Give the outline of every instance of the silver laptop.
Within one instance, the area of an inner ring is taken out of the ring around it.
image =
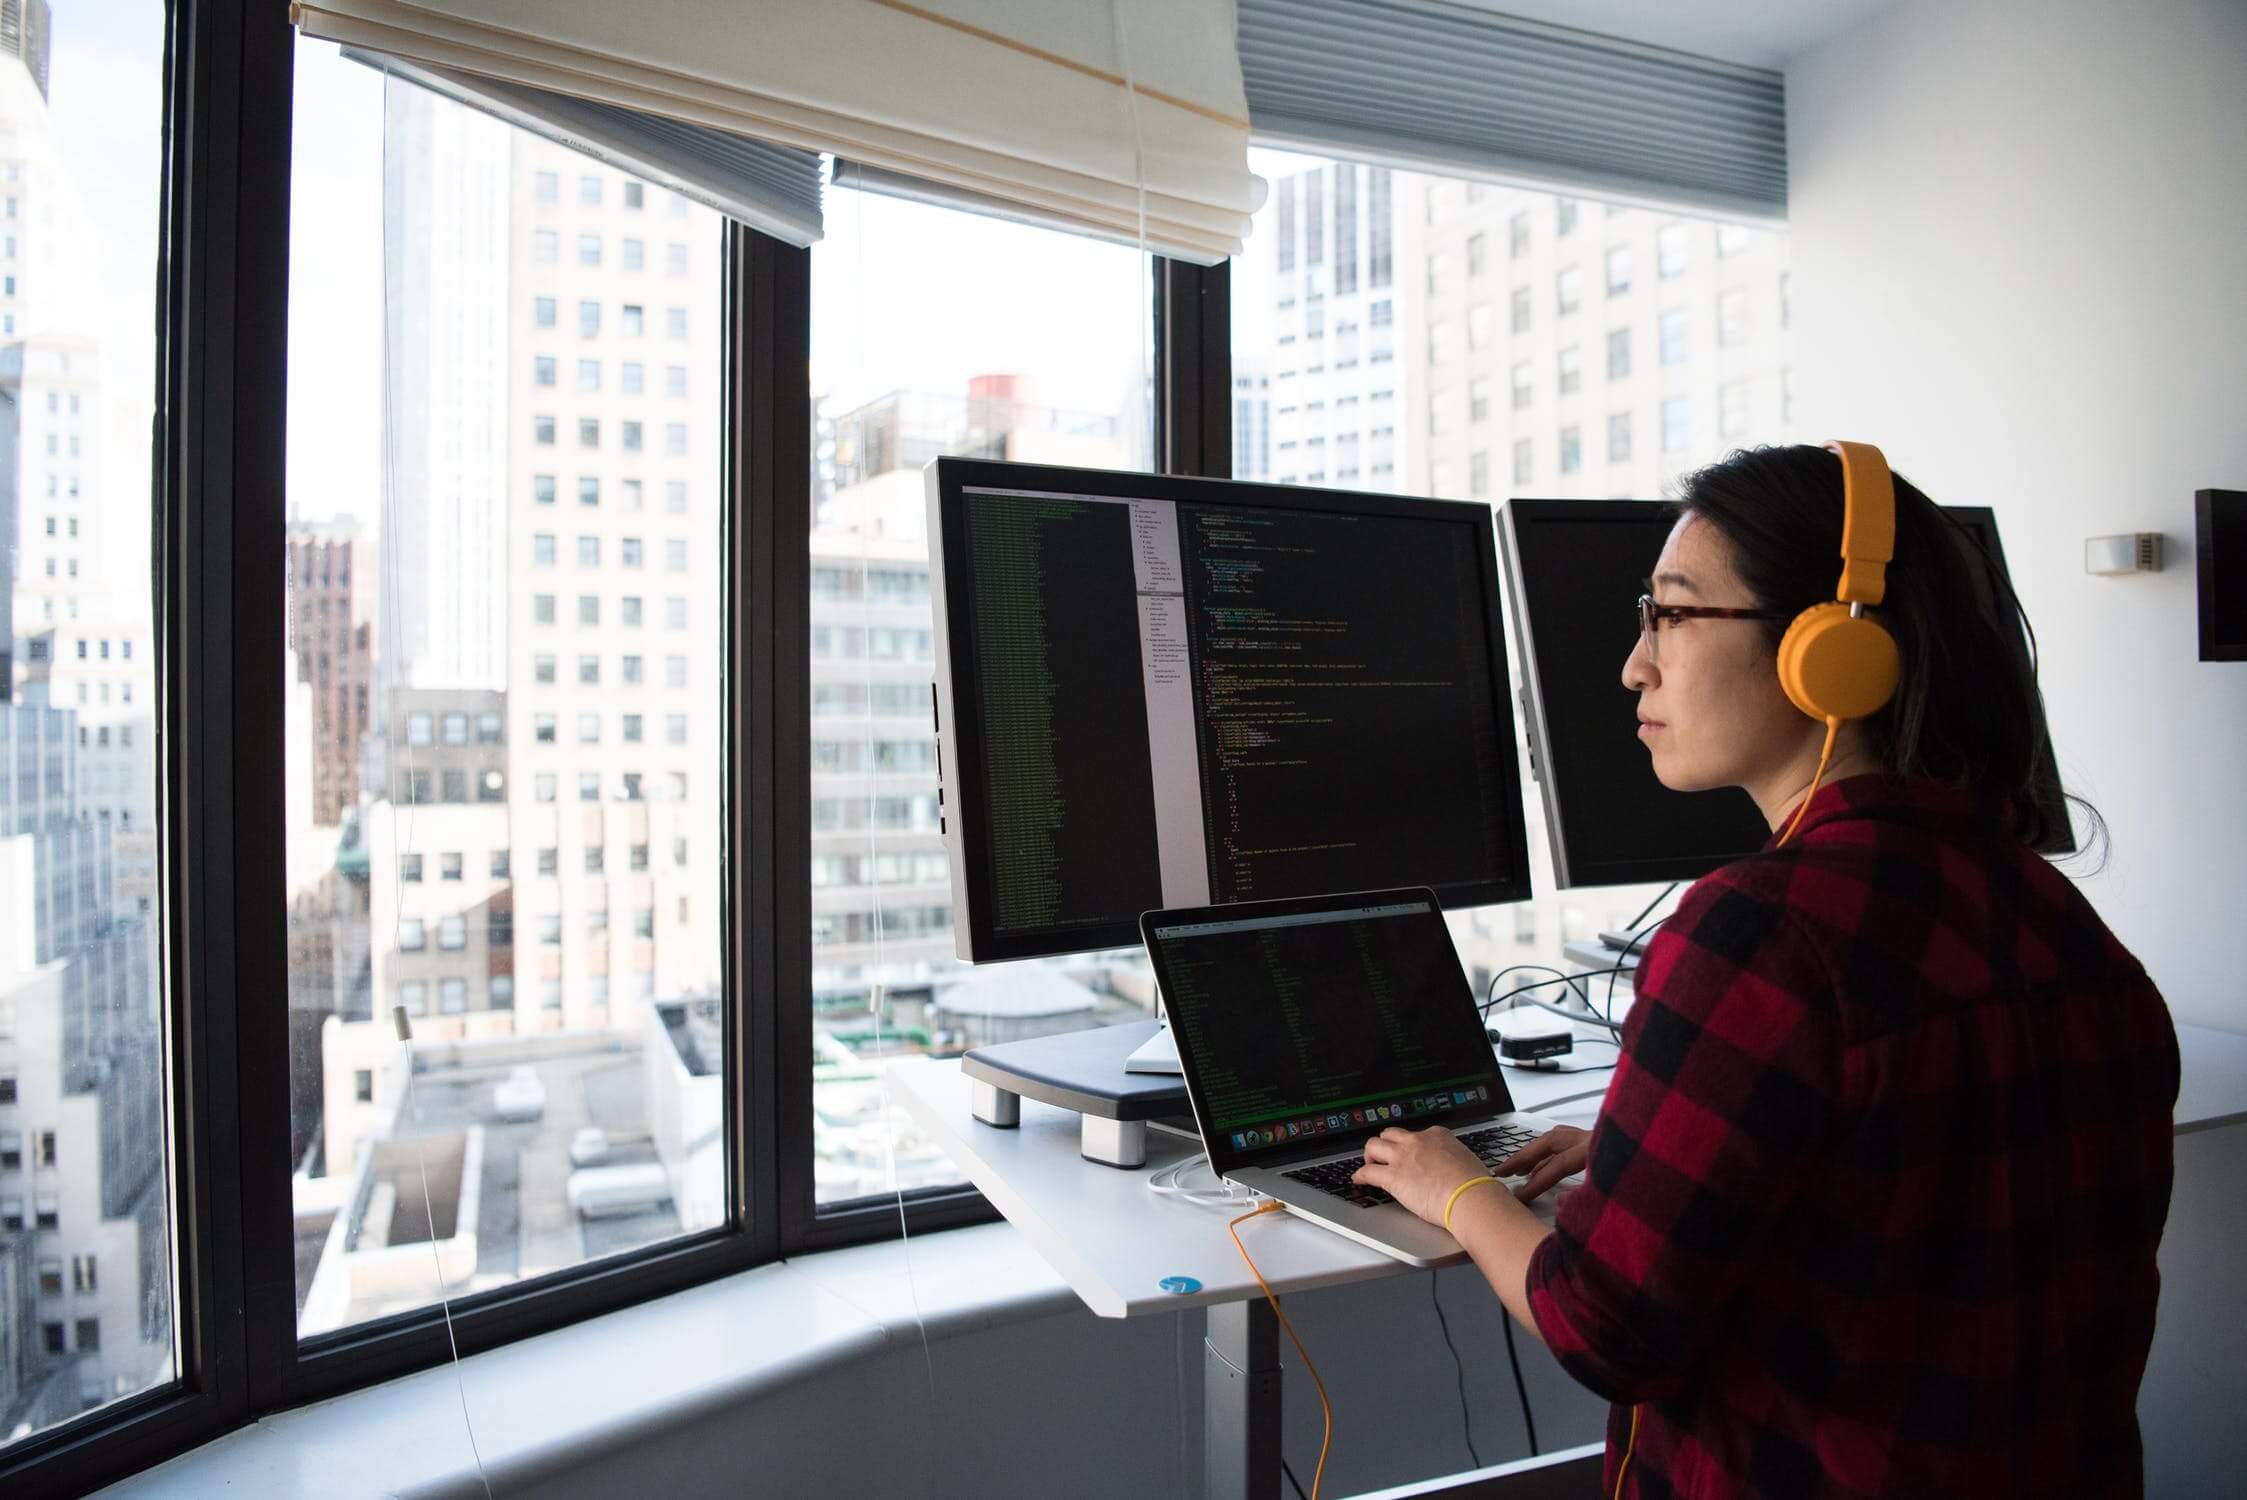
[[[1413,889],[1147,912],[1140,921],[1174,1036],[1189,1099],[1215,1173],[1284,1203],[1290,1211],[1410,1264],[1429,1267],[1462,1254],[1448,1232],[1417,1217],[1383,1193],[1351,1182],[1366,1140],[1389,1126],[1451,1129],[1491,1169],[1553,1124],[1515,1111],[1433,891]]]

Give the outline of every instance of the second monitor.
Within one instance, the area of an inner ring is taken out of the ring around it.
[[[940,457],[928,467],[932,582],[937,619],[939,768],[959,956],[980,962],[1136,944],[1143,910],[1410,885],[1431,885],[1447,907],[1520,900],[1530,891],[1493,540],[1486,505]]]

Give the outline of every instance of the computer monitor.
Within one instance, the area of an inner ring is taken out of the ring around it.
[[[1620,673],[1636,635],[1632,608],[1676,518],[1672,507],[1643,501],[1598,501],[1516,498],[1501,505],[1499,521],[1524,685],[1522,696],[1533,773],[1542,794],[1557,884],[1562,888],[1694,879],[1766,844],[1771,832],[1748,795],[1738,788],[1680,794],[1661,785],[1636,734],[1636,695],[1622,686]],[[1993,513],[1983,507],[1944,507],[2002,571],[2004,562]],[[2067,830],[2064,801],[2055,790],[2049,810],[2051,827]],[[2072,835],[2044,852],[2073,850]]]
[[[971,962],[1135,945],[1144,910],[1414,885],[1430,886],[1447,907],[1521,900],[1530,890],[1490,512],[1483,504],[939,457],[927,469],[939,673],[936,687],[941,819],[953,873],[955,948]]]

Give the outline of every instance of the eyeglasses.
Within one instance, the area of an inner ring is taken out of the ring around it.
[[[1642,593],[1637,600],[1638,629],[1649,659],[1658,660],[1658,624],[1696,618],[1775,620],[1781,617],[1776,612],[1764,610],[1695,606],[1657,605],[1649,593]]]

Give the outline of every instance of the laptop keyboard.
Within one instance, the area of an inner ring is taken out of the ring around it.
[[[1351,1181],[1352,1176],[1364,1163],[1362,1155],[1287,1171],[1284,1176],[1362,1207],[1375,1207],[1395,1201],[1392,1196],[1377,1188]],[[1496,1166],[1536,1138],[1535,1131],[1516,1125],[1498,1125],[1460,1133],[1457,1138],[1468,1147],[1495,1176]]]

